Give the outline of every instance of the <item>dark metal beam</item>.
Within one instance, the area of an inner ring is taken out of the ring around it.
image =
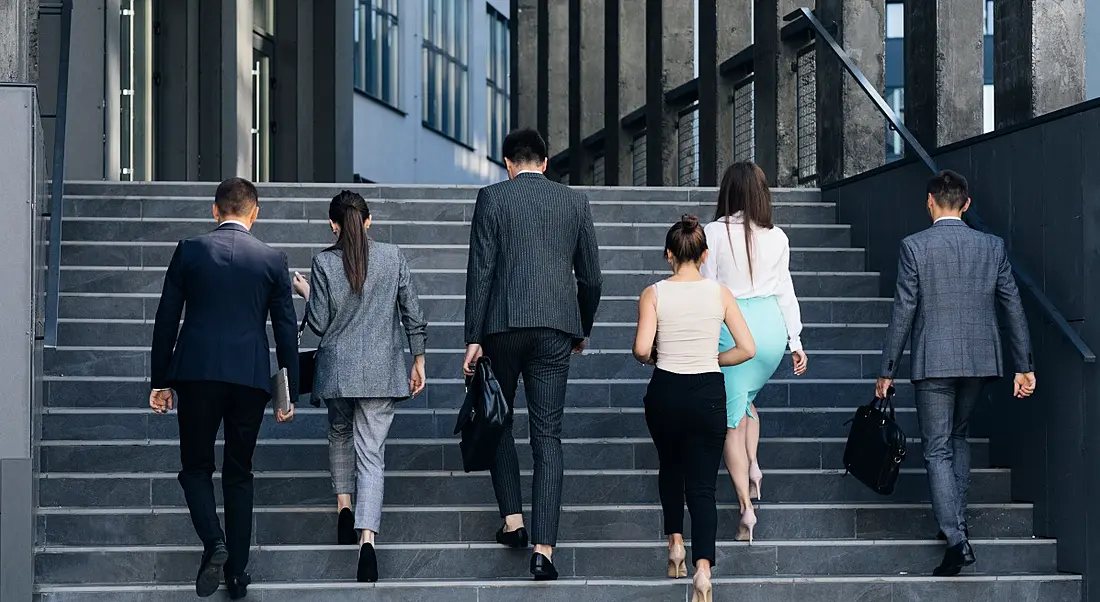
[[[577,185],[583,183],[586,152],[582,145],[582,88],[581,65],[582,20],[581,0],[568,0],[568,41],[569,45],[567,70],[568,78],[568,116],[569,166],[570,184]]]
[[[703,186],[715,186],[717,182],[718,91],[717,16],[717,0],[698,0],[698,44],[699,75],[697,88],[699,111],[699,184]]]
[[[620,156],[620,137],[621,131],[619,123],[620,97],[619,81],[620,75],[620,0],[605,0],[604,65],[605,92],[603,143],[604,169],[604,186],[619,186]]]
[[[537,13],[537,61],[538,65],[537,72],[537,129],[543,137],[549,137],[549,15],[549,0],[538,0]]]
[[[646,179],[649,186],[663,186],[663,161],[662,152],[664,120],[664,106],[663,73],[664,69],[662,0],[646,0],[646,108]]]
[[[520,75],[519,68],[519,21],[520,17],[519,0],[510,0],[509,9],[509,128],[516,128],[519,124]]]

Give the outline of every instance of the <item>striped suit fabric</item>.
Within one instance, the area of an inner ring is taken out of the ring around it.
[[[513,404],[520,376],[525,384],[534,467],[531,539],[533,544],[556,545],[563,473],[561,435],[571,347],[590,334],[600,298],[602,283],[595,231],[587,196],[529,171],[511,180],[486,187],[478,194],[472,226],[466,288],[465,338],[468,344],[482,344],[509,404]],[[510,424],[500,443],[491,471],[501,516],[520,513],[522,501],[519,465]]]

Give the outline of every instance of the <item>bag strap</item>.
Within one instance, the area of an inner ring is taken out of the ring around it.
[[[885,398],[881,399],[876,399],[873,403],[876,407],[883,411],[888,410],[891,420],[896,420],[896,414],[895,405],[893,399],[896,392],[892,385],[888,390]]]

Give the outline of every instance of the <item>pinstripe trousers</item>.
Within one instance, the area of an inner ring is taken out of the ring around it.
[[[483,347],[485,355],[489,357],[505,398],[513,407],[519,376],[523,378],[527,403],[534,470],[532,501],[531,542],[537,545],[556,545],[562,493],[563,472],[561,434],[572,341],[570,334],[547,328],[530,328],[498,333],[486,337]],[[519,466],[512,427],[509,423],[501,439],[491,471],[493,485],[502,517],[522,513],[522,498]]]
[[[394,416],[395,404],[393,398],[339,398],[328,400],[330,468],[334,490],[337,495],[355,493],[355,528],[379,533],[384,490],[385,444]]]

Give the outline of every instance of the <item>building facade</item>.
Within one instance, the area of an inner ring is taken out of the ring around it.
[[[507,0],[79,0],[73,6],[68,98],[67,177],[85,180],[216,180],[239,174],[257,181],[360,181],[390,183],[486,183],[504,178],[499,145],[509,126],[509,4]],[[41,31],[43,97],[56,97],[58,22],[44,19]]]

